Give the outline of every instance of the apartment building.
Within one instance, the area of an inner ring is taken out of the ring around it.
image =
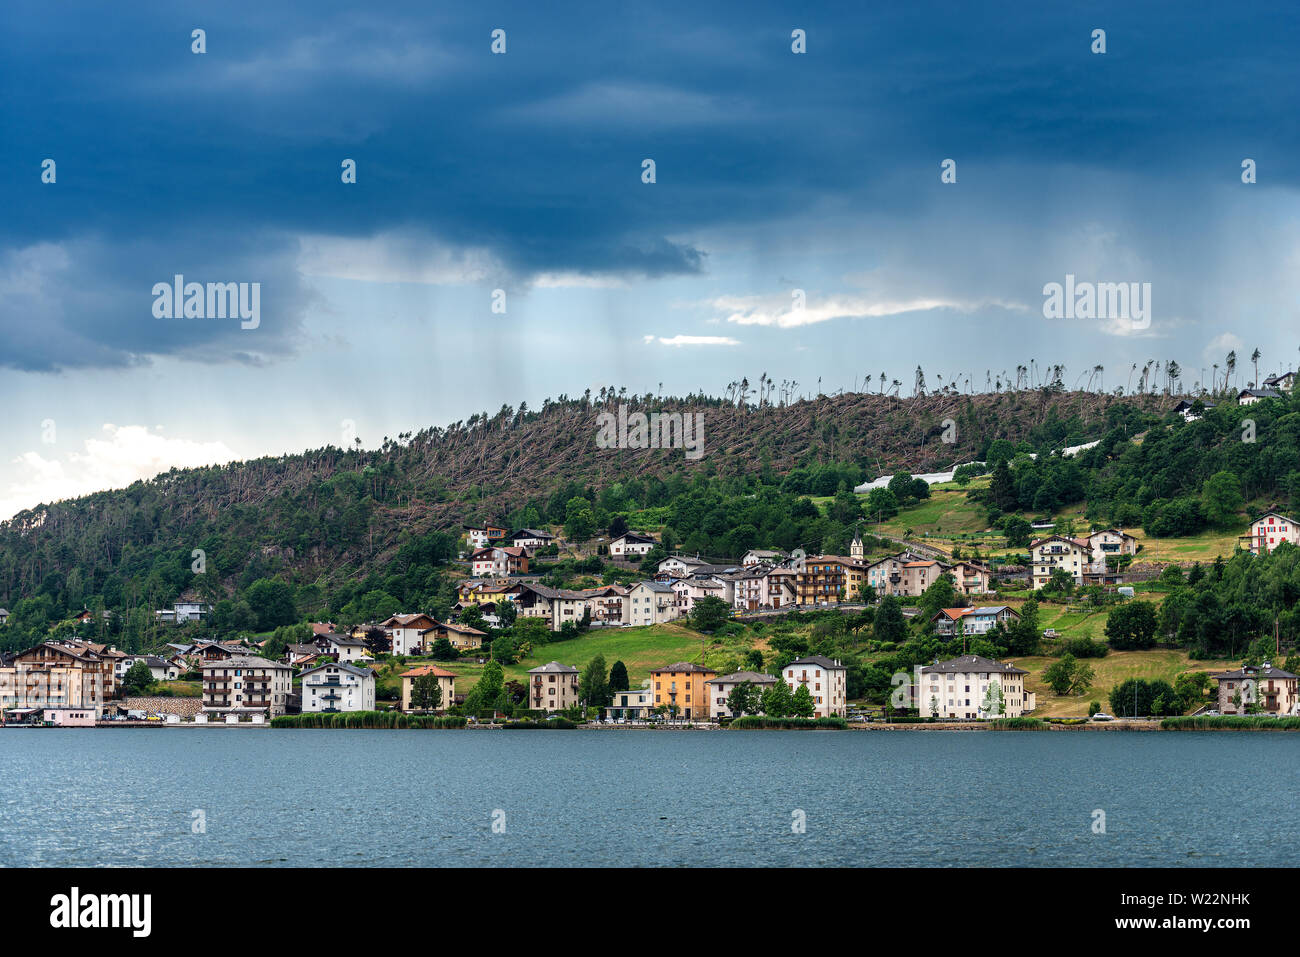
[[[263,713],[273,717],[286,713],[289,696],[292,692],[293,670],[289,665],[250,655],[236,655],[227,659],[203,662],[203,711],[207,713],[228,714]]]
[[[966,595],[988,594],[991,590],[991,572],[986,566],[970,561],[959,561],[953,565],[950,571],[954,580],[954,588],[959,594]]]
[[[702,720],[709,717],[709,680],[718,674],[714,670],[687,662],[678,662],[651,672],[651,687],[654,693],[654,707],[668,707],[670,715],[690,720]]]
[[[767,602],[768,588],[768,577],[771,567],[766,565],[753,565],[732,577],[733,597],[732,603],[734,608],[740,611],[754,611],[763,608]]]
[[[455,701],[455,673],[435,665],[421,665],[403,672],[400,676],[402,684],[402,711],[409,712],[413,710],[413,689],[416,679],[432,675],[435,679],[442,698],[436,710],[447,710]]]
[[[715,677],[705,683],[708,690],[709,702],[709,716],[714,719],[721,717],[735,717],[728,705],[728,698],[736,688],[747,681],[757,688],[760,693],[776,685],[777,678],[771,675],[749,671],[740,671],[728,675]]]
[[[1008,663],[997,662],[977,655],[966,655],[919,669],[918,706],[920,715],[954,719],[974,719],[998,717],[1019,717],[1035,709],[1035,693],[1026,691],[1024,680],[1027,672]],[[985,708],[986,703],[993,705],[989,689],[995,684],[1001,687],[1002,696],[1000,713]]]
[[[1292,715],[1300,713],[1300,677],[1276,667],[1266,661],[1260,666],[1249,666],[1212,676],[1218,681],[1218,710],[1225,715],[1247,713],[1250,705],[1257,705],[1260,711],[1271,714]]]
[[[99,711],[105,701],[117,697],[118,685],[114,670],[119,657],[106,655],[104,646],[72,640],[50,640],[17,653],[10,663],[0,669],[0,708],[73,708]]]
[[[593,621],[606,624],[620,624],[627,621],[626,602],[628,590],[625,586],[611,584],[582,591]]]
[[[626,620],[630,625],[641,626],[657,624],[673,620],[679,616],[676,592],[670,584],[652,581],[642,581],[629,588],[624,605],[626,612]]]
[[[859,601],[859,589],[868,579],[867,566],[850,558],[841,556],[824,555],[808,557],[804,562],[802,569],[796,568],[795,582],[796,604],[803,605],[831,604]]]
[[[866,582],[882,596],[887,595],[898,597],[918,597],[943,574],[950,571],[950,567],[940,561],[919,558],[905,552],[898,555],[886,557],[866,565]],[[976,589],[988,590],[988,573],[986,569],[973,563],[965,563],[971,569],[964,574],[966,587],[973,590],[963,593],[979,593]],[[959,581],[956,586],[961,592],[963,583]]]
[[[847,717],[847,668],[839,661],[820,656],[807,656],[791,662],[782,669],[783,678],[794,692],[801,685],[807,687],[815,707],[814,717],[827,717],[832,716]]]
[[[528,705],[531,709],[552,712],[565,710],[578,705],[579,672],[577,668],[564,665],[553,661],[545,665],[529,670],[528,691]]]
[[[306,712],[338,712],[371,711],[375,709],[375,676],[371,670],[339,662],[332,662],[301,673],[301,711]]]
[[[369,649],[364,640],[341,634],[331,632],[316,635],[310,645],[316,649],[318,654],[327,654],[334,655],[339,662],[350,663],[368,656]]]
[[[1076,585],[1083,585],[1085,573],[1091,563],[1092,548],[1088,540],[1054,535],[1032,542],[1030,547],[1033,588],[1037,590],[1045,586],[1057,569],[1062,569],[1074,579]]]
[[[712,597],[730,603],[729,595],[734,593],[728,582],[720,578],[694,576],[674,582],[672,587],[676,595],[678,614],[684,616],[691,614],[695,604],[706,597]]]
[[[648,717],[653,707],[653,690],[647,686],[642,688],[613,692],[611,705],[604,709],[604,718],[616,720],[620,719],[643,720]]]

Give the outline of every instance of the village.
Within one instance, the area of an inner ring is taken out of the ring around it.
[[[999,587],[1027,587],[1038,593],[1060,584],[1108,589],[1121,600],[1134,594],[1123,582],[1124,569],[1140,547],[1136,537],[1118,528],[1099,528],[1085,535],[1048,534],[1029,543],[1029,566],[993,568],[974,560],[945,561],[918,548],[869,559],[863,537],[855,533],[848,555],[810,555],[773,548],[751,550],[732,563],[675,554],[658,561],[651,576],[629,583],[574,589],[542,585],[538,569],[562,541],[554,531],[487,524],[464,527],[462,561],[470,574],[457,583],[457,602],[444,620],[417,610],[343,629],[329,622],[311,623],[311,639],[288,644],[276,658],[264,657],[268,640],[231,639],[172,642],[155,654],[127,654],[110,645],[74,638],[51,639],[0,660],[0,719],[6,727],[266,726],[285,715],[344,715],[389,710],[404,715],[463,714],[465,726],[494,727],[504,717],[494,710],[466,710],[465,676],[446,666],[449,658],[483,666],[492,660],[492,635],[506,623],[533,622],[555,637],[686,623],[710,606],[729,620],[762,620],[816,609],[849,614],[889,597],[904,601],[903,615],[916,616],[916,601],[942,578],[961,604],[935,610],[924,627],[943,639],[974,639],[1015,626],[1022,616],[1011,604],[995,601]],[[679,660],[651,666],[638,687],[611,687],[598,708],[584,698],[578,663],[550,661],[528,669],[519,691],[518,715],[538,720],[563,718],[592,727],[713,727],[750,714],[836,723],[871,720],[872,712],[849,697],[845,663],[814,653],[795,657],[768,671],[756,666],[724,673],[697,662]],[[964,654],[914,669],[900,710],[939,721],[974,722],[1032,716],[1037,699],[1015,662]],[[1218,692],[1207,714],[1300,714],[1300,677],[1265,662],[1212,673]],[[1295,520],[1272,511],[1253,520],[1238,544],[1258,556],[1297,540]],[[628,531],[602,543],[601,554],[629,569],[637,569],[660,544],[653,534]],[[195,697],[143,697],[127,693],[128,674],[157,683],[196,679],[202,691]],[[203,602],[185,600],[155,614],[169,624],[203,621],[209,610]],[[380,701],[378,676],[383,668],[401,682],[391,702]]]

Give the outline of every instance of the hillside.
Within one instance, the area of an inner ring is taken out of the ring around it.
[[[0,603],[8,607],[38,592],[73,610],[99,596],[108,608],[140,607],[167,600],[190,581],[191,550],[202,549],[221,586],[210,597],[220,597],[270,571],[285,571],[300,583],[360,576],[382,568],[397,555],[401,545],[436,531],[457,531],[464,521],[521,518],[544,522],[573,495],[630,477],[683,486],[696,476],[776,475],[816,463],[853,463],[864,478],[900,470],[927,471],[975,458],[996,438],[1046,449],[1098,438],[1107,428],[1168,406],[1168,398],[1150,395],[1125,397],[1041,390],[979,395],[936,394],[913,398],[857,393],[758,407],[712,397],[626,397],[609,392],[547,403],[537,412],[522,406],[383,441],[377,450],[325,448],[209,468],[173,470],[147,482],[32,509],[0,525]],[[693,462],[679,450],[596,448],[596,416],[624,402],[632,410],[702,413],[705,455]],[[957,423],[955,444],[941,442],[945,418]]]

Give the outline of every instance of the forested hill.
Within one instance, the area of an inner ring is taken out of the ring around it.
[[[978,458],[996,438],[1047,450],[1098,438],[1114,427],[1142,424],[1173,404],[1165,395],[1115,396],[1047,390],[975,395],[935,394],[912,398],[856,393],[757,407],[711,397],[662,398],[609,392],[545,403],[540,410],[504,407],[497,413],[386,440],[377,450],[326,448],[209,468],[173,470],[146,482],[29,510],[0,525],[0,605],[9,606],[41,592],[59,609],[100,602],[110,608],[157,607],[196,582],[190,572],[191,550],[201,548],[218,576],[203,576],[203,584],[229,594],[236,585],[282,569],[300,582],[368,574],[432,531],[457,531],[464,522],[490,520],[528,524],[564,520],[564,505],[574,494],[594,494],[614,482],[635,478],[644,488],[642,507],[666,502],[666,489],[682,489],[699,474],[714,477],[760,476],[777,483],[794,470],[837,462],[851,468],[825,473],[828,486],[792,490],[831,495],[845,478],[859,481],[899,470],[926,472]],[[703,456],[694,462],[679,449],[598,449],[597,416],[622,404],[632,411],[690,412],[703,415]]]

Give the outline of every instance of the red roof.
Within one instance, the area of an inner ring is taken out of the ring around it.
[[[410,669],[399,676],[403,678],[412,677],[412,678],[427,675],[434,675],[438,677],[447,677],[456,678],[455,673],[439,667],[435,665],[424,665]]]

